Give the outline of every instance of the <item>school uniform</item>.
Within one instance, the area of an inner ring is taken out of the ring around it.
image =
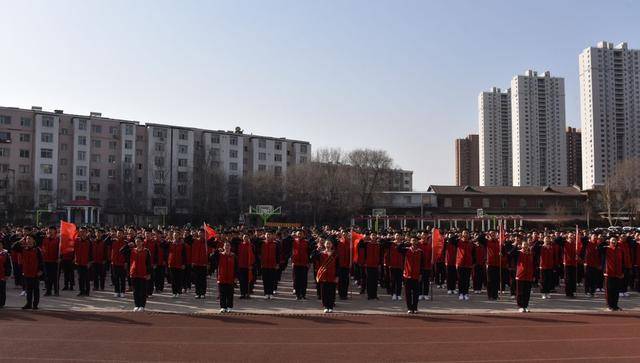
[[[577,271],[577,264],[576,241],[564,241],[562,248],[563,251],[562,258],[564,269],[565,295],[568,297],[573,297],[576,291]]]
[[[89,239],[86,238],[82,239],[78,237],[75,242],[74,249],[74,262],[78,275],[79,292],[78,296],[89,296],[90,292],[90,285],[89,270],[92,260],[92,245]]]
[[[120,252],[128,258],[129,262],[129,276],[130,276],[133,289],[134,301],[134,306],[143,308],[146,306],[147,296],[147,285],[152,269],[151,255],[149,250],[146,247],[139,250],[135,247],[131,249],[127,244],[121,248]]]
[[[12,270],[12,265],[10,256],[7,250],[3,249],[0,252],[0,308],[4,307],[6,303],[6,282],[7,278],[11,276]]]
[[[75,278],[74,251],[69,252],[61,254],[61,267],[63,275],[63,291],[68,290],[73,291],[75,284]]]
[[[403,267],[403,257],[401,253],[398,249],[399,244],[395,242],[390,242],[387,244],[388,252],[388,263],[390,278],[390,291],[392,295],[401,296],[402,290],[402,285],[403,277],[402,279]]]
[[[173,294],[182,294],[182,284],[184,280],[184,272],[187,258],[185,244],[179,239],[170,242],[168,246],[168,254],[167,263],[169,270]]]
[[[164,283],[166,276],[167,270],[166,272],[167,248],[167,242],[163,240],[158,240],[156,247],[155,260],[156,266],[155,264],[153,275],[154,284],[156,292],[163,292],[164,288]]]
[[[622,290],[624,275],[624,250],[619,241],[616,246],[610,245],[606,242],[604,242],[598,245],[598,249],[603,256],[605,284],[605,297],[608,308],[616,311],[621,309],[618,307],[619,295]]]
[[[362,254],[364,260],[364,264],[366,277],[366,287],[367,297],[369,300],[374,299],[378,299],[377,292],[378,273],[380,264],[380,243],[371,241],[367,242],[361,240],[358,245],[359,251],[359,255]]]
[[[350,247],[349,240],[341,238],[337,245],[337,252],[339,264],[338,269],[338,294],[339,298],[343,300],[348,298],[349,282],[350,258],[351,260],[350,251]]]
[[[216,260],[217,270],[217,279],[218,289],[220,296],[220,307],[223,309],[229,309],[233,308],[234,285],[236,272],[236,255],[231,252],[228,254],[218,251],[214,255]]]
[[[445,246],[444,250],[445,254],[446,280],[446,286],[448,291],[454,291],[456,288],[458,273],[456,267],[456,247],[457,237],[449,237],[445,242]]]
[[[583,245],[582,252],[584,257],[585,275],[584,289],[586,294],[593,295],[599,285],[599,277],[602,272],[601,268],[600,253],[598,250],[598,246],[599,242],[597,241],[589,241]]]
[[[91,266],[93,281],[94,290],[98,290],[103,291],[105,286],[106,272],[106,268],[105,268],[108,251],[107,244],[104,239],[104,238],[93,240],[92,246],[92,250],[93,262]]]
[[[419,292],[419,295],[428,296],[430,292],[429,290],[430,286],[430,278],[432,267],[432,242],[430,238],[427,240],[422,240],[418,245],[422,252],[421,273],[421,280]],[[404,275],[404,268],[403,273]]]
[[[276,284],[276,272],[279,264],[280,246],[274,241],[265,241],[261,242],[259,252],[260,250],[260,263],[263,285],[264,295],[267,296],[273,295]]]
[[[299,238],[293,239],[292,250],[293,282],[296,297],[298,299],[306,299],[306,295],[308,282],[308,276],[310,249],[310,244],[308,240]]]
[[[501,278],[500,274],[503,270],[507,271],[508,267],[505,263],[504,267],[501,263],[500,245],[499,240],[493,238],[489,239],[480,238],[478,243],[484,244],[486,249],[486,265],[487,287],[487,295],[490,300],[497,300],[499,295],[500,282]]]
[[[207,286],[207,269],[209,262],[208,246],[204,238],[195,238],[191,246],[191,264],[194,278],[195,288],[195,294],[198,296],[203,296],[206,294]]]
[[[58,264],[59,256],[59,238],[55,237],[52,238],[44,237],[41,244],[41,248],[43,256],[45,273],[45,296],[51,295],[53,290],[54,295],[59,295],[59,262]]]
[[[539,261],[540,281],[541,281],[540,288],[540,292],[543,294],[549,294],[554,287],[554,278],[555,256],[555,252],[553,247],[550,243],[549,245],[539,245],[534,248],[535,253],[538,261]]]
[[[458,274],[458,288],[459,294],[468,295],[469,291],[471,269],[473,265],[473,245],[468,239],[459,239],[455,241],[456,251],[456,267]]]
[[[122,248],[126,245],[124,239],[120,238],[120,239],[113,238],[111,242],[110,254],[111,266],[112,267],[111,272],[113,278],[114,286],[114,290],[116,294],[124,294],[126,290],[125,256],[120,252]]]
[[[397,246],[397,251],[404,254],[403,269],[402,274],[405,286],[405,298],[408,311],[415,313],[418,309],[419,296],[421,295],[420,290],[420,281],[423,268],[423,250],[419,247],[408,246],[407,244]]]
[[[486,274],[485,276],[486,268],[486,247],[477,242],[473,244],[473,260],[472,283],[472,287],[474,291],[481,291],[483,287],[486,283]]]
[[[535,264],[535,259],[533,251],[530,250],[526,252],[514,248],[510,253],[516,265],[516,299],[518,307],[525,309],[528,309],[530,298],[532,285],[534,280]]]
[[[250,283],[253,279],[253,270],[255,259],[253,248],[253,243],[243,241],[238,244],[238,253],[237,270],[240,289],[240,299],[250,298]]]
[[[20,251],[22,262],[22,269],[24,288],[26,295],[26,303],[23,309],[38,309],[40,297],[39,279],[44,271],[43,257],[40,248],[37,247],[25,248],[17,241],[12,247],[12,251]]]
[[[316,280],[319,286],[322,304],[325,309],[334,309],[335,305],[338,267],[338,255],[334,252],[330,254],[325,251],[320,252],[316,250],[312,256],[313,260],[318,262],[318,267],[316,275]]]

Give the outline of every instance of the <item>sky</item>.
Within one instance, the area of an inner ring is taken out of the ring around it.
[[[96,110],[106,117],[214,129],[231,130],[239,126],[249,133],[311,141],[313,148],[335,147],[345,151],[363,147],[387,150],[397,166],[414,171],[414,190],[425,190],[430,184],[454,184],[454,139],[478,132],[477,95],[495,85],[506,90],[514,76],[530,68],[565,78],[567,125],[579,126],[578,54],[601,40],[629,43],[630,48],[640,48],[640,1],[624,0],[590,1],[493,1],[394,1],[304,0],[162,1],[98,0],[66,1],[0,0],[0,105],[27,108],[35,105],[83,115]]]

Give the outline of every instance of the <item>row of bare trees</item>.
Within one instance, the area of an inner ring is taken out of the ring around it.
[[[608,222],[612,226],[618,225],[625,221],[632,225],[640,219],[640,159],[634,158],[624,160],[619,163],[613,173],[606,179],[604,184],[596,189],[594,204],[595,207]]]

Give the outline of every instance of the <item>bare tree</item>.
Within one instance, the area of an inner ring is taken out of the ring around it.
[[[375,192],[381,191],[383,175],[391,169],[394,160],[389,156],[387,152],[383,150],[358,149],[350,152],[347,157],[348,164],[352,167],[357,182],[360,187],[359,193],[361,204],[361,209],[365,210],[369,209],[372,203],[372,197]]]
[[[616,225],[619,218],[624,215],[631,217],[635,216],[640,209],[640,187],[638,183],[640,180],[640,159],[627,159],[619,163],[614,172],[608,177],[603,185],[598,189],[601,206],[605,217],[611,226]]]

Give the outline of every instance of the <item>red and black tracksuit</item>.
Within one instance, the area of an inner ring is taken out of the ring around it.
[[[368,300],[374,299],[378,299],[377,292],[377,286],[381,254],[380,252],[381,248],[380,243],[371,241],[363,241],[365,240],[359,242],[358,246],[359,252],[359,256],[362,255],[364,260],[364,264],[366,277],[366,288]]]
[[[446,282],[447,290],[451,291],[455,290],[457,282],[457,278],[456,261],[456,247],[457,237],[450,237],[445,240],[445,248],[444,248],[446,272]]]
[[[398,242],[390,241],[384,244],[387,250],[386,254],[388,257],[386,264],[389,269],[390,280],[389,291],[391,295],[401,296],[402,290],[402,280],[403,262],[403,257],[401,253],[398,248],[402,244]]]
[[[458,274],[458,288],[459,294],[468,295],[469,291],[470,279],[471,272],[473,265],[473,244],[467,239],[459,239],[454,241],[456,248],[456,259],[455,263]]]
[[[55,237],[44,237],[42,241],[41,248],[44,262],[45,278],[45,290],[46,288],[45,296],[51,295],[53,289],[55,296],[59,295],[59,265],[58,261],[60,257],[59,254],[59,238]]]
[[[338,243],[337,246],[338,264],[339,262],[338,271],[338,295],[341,300],[344,300],[348,298],[349,280],[350,258],[351,260],[350,249],[350,244],[348,239],[341,238]]]
[[[164,288],[165,280],[167,273],[166,269],[167,251],[167,242],[163,240],[158,240],[156,246],[155,259],[154,276],[154,280],[155,290],[158,292],[163,292]]]
[[[605,280],[605,296],[608,307],[613,310],[620,310],[618,305],[619,295],[622,291],[622,286],[624,282],[624,249],[619,241],[616,246],[604,242],[598,245],[598,249],[602,255],[604,264],[603,268]]]
[[[310,252],[310,243],[307,239],[295,238],[292,244],[292,254],[293,276],[293,287],[295,291],[297,299],[306,299],[306,295],[308,282],[308,275]]]
[[[597,240],[593,241],[590,240],[583,245],[581,256],[584,256],[585,274],[585,281],[584,283],[585,293],[591,295],[595,294],[596,287],[600,285],[599,280],[602,273],[600,254],[598,250],[598,246],[599,242]]]
[[[316,276],[316,280],[318,284],[323,307],[326,309],[333,309],[335,306],[337,279],[338,281],[338,272],[339,258],[335,252],[330,254],[325,251],[321,251],[315,250],[312,255],[312,259],[317,262],[318,266]]]
[[[91,268],[93,279],[94,290],[98,290],[103,291],[105,286],[107,257],[108,253],[108,248],[107,244],[103,238],[93,240],[92,246],[93,262]]]
[[[576,291],[577,277],[577,245],[575,241],[564,241],[562,248],[563,252],[562,257],[564,268],[565,295],[568,297],[573,297]]]
[[[75,282],[75,275],[74,271],[75,267],[74,262],[74,251],[69,252],[61,254],[61,267],[63,275],[63,286],[62,290],[74,290]]]
[[[238,244],[237,252],[238,251],[237,271],[240,288],[240,298],[243,299],[250,298],[250,285],[253,278],[255,257],[254,250],[254,245],[249,241],[243,241]]]
[[[422,251],[421,277],[421,281],[419,295],[429,296],[430,290],[429,292],[430,285],[430,278],[432,267],[432,243],[431,239],[420,241],[418,246]]]
[[[126,290],[125,258],[125,257],[120,251],[126,244],[123,238],[112,238],[111,241],[110,256],[112,277],[114,285],[114,289],[116,294],[124,294]]]
[[[6,302],[6,279],[11,276],[12,270],[12,265],[10,256],[7,250],[2,249],[4,250],[0,250],[0,308],[4,307]]]
[[[236,273],[236,255],[232,253],[226,254],[224,252],[216,251],[214,257],[217,267],[217,277],[218,289],[220,297],[220,307],[224,309],[233,308],[233,302],[234,284]]]
[[[74,249],[74,261],[78,274],[79,292],[78,296],[89,296],[90,290],[89,268],[93,260],[92,252],[93,252],[91,240],[85,238],[83,239],[78,237],[75,242]]]
[[[535,264],[535,257],[533,252],[530,248],[528,251],[519,250],[514,247],[510,253],[516,265],[516,298],[518,307],[527,309],[529,304],[531,292],[532,284],[534,280],[534,275],[536,267]]]
[[[420,282],[422,276],[424,258],[423,255],[423,250],[418,246],[409,246],[405,244],[401,245],[398,245],[396,249],[400,253],[404,254],[403,269],[402,275],[405,283],[405,297],[407,309],[412,312],[417,312],[418,308],[419,296],[421,295]]]
[[[501,276],[500,275],[502,269],[507,270],[507,265],[501,266],[501,262],[500,245],[499,240],[492,238],[487,240],[483,237],[478,240],[481,245],[485,245],[486,249],[486,266],[487,288],[487,295],[489,300],[496,300],[498,299],[500,280]]]
[[[556,256],[553,245],[549,244],[550,245],[539,245],[535,247],[535,253],[538,258],[539,262],[540,280],[541,281],[540,288],[540,292],[543,294],[549,294],[554,288],[555,255]]]
[[[622,246],[623,254],[623,268],[624,276],[621,288],[621,292],[626,293],[628,292],[628,288],[632,285],[633,279],[633,272],[632,268],[633,266],[631,250],[630,238],[622,238],[618,243],[621,248]]]
[[[263,282],[263,288],[265,296],[268,295],[273,295],[276,286],[277,272],[279,265],[280,247],[278,243],[274,241],[266,241],[260,242],[259,253],[261,270]]]
[[[36,247],[25,248],[21,244],[21,242],[16,242],[12,247],[12,251],[18,251],[21,255],[23,280],[23,286],[26,293],[26,303],[23,309],[37,309],[38,307],[40,295],[39,282],[40,277],[44,271],[43,257],[40,248]]]
[[[194,278],[195,290],[196,295],[203,296],[206,294],[207,282],[207,270],[209,263],[208,245],[204,238],[194,238],[191,247],[191,264]]]
[[[187,256],[186,255],[186,246],[180,239],[169,242],[168,247],[168,254],[167,263],[169,270],[173,294],[182,294],[182,286],[184,279],[183,275],[185,270]]]
[[[472,287],[474,291],[481,291],[483,287],[486,283],[486,247],[478,242],[473,244],[473,260],[472,283]]]
[[[127,244],[121,248],[120,252],[128,258],[129,262],[129,274],[133,288],[134,302],[134,307],[145,307],[147,299],[147,284],[150,278],[152,267],[151,255],[149,250],[143,247],[142,249],[135,248],[131,249]]]

